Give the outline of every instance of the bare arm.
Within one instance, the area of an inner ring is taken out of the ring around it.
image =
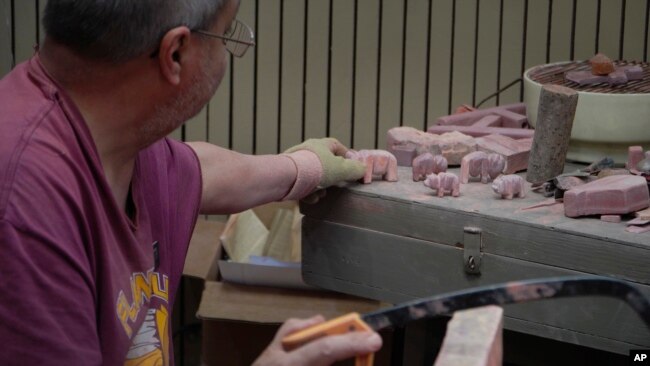
[[[258,205],[279,200],[286,196],[292,187],[297,177],[297,167],[290,158],[280,155],[248,155],[239,153],[204,142],[192,142],[187,144],[197,153],[201,167],[203,184],[200,214],[225,214],[239,212]]]

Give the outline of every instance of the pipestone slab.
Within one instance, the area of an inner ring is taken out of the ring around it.
[[[646,180],[642,177],[630,175],[613,175],[568,190],[564,195],[564,201],[565,215],[568,217],[576,217],[588,215],[612,215],[625,214],[647,208],[650,204],[650,196]]]
[[[447,133],[443,133],[439,138],[437,145],[440,150],[439,154],[446,158],[449,165],[459,165],[463,157],[469,153],[476,151],[476,142],[474,138],[457,131]]]
[[[600,219],[602,220],[600,221],[615,223],[620,223],[621,221],[621,216],[619,215],[601,215]]]
[[[460,194],[460,183],[458,178],[454,173],[442,172],[444,173],[435,174],[433,173],[428,175],[423,183],[425,186],[437,191],[437,197],[443,197],[447,193],[454,197],[458,197]]]
[[[435,156],[430,153],[425,153],[420,155],[413,160],[413,168],[412,166],[413,180],[415,182],[424,180],[428,174],[434,173],[437,174],[442,172],[446,172],[448,164],[446,159],[440,155],[435,155]]]
[[[618,70],[613,72],[608,75],[608,82],[613,85],[620,85],[628,83],[628,79],[625,72],[623,71]]]
[[[469,126],[473,125],[484,117],[486,116],[493,115],[505,116],[509,119],[512,119],[515,114],[514,120],[519,121],[521,117],[526,117],[526,106],[522,103],[517,103],[508,105],[501,106],[483,109],[479,109],[469,112],[445,116],[439,117],[436,121],[434,125],[445,126],[453,125],[454,126]],[[511,113],[505,113],[506,111]]]
[[[525,183],[524,179],[520,176],[515,174],[509,175],[503,175],[495,179],[492,184],[492,188],[495,193],[499,194],[501,198],[506,199],[511,199],[514,197],[522,198],[525,197]]]
[[[533,139],[532,138],[518,139],[514,139],[503,135],[493,134],[477,138],[476,137],[477,149],[487,153],[495,153],[504,157],[506,161],[506,165],[503,174],[510,174],[527,169],[529,157]]]
[[[502,335],[503,309],[493,305],[455,312],[448,324],[442,346],[433,366],[501,366],[503,359],[503,339]]]
[[[457,131],[475,137],[479,137],[491,134],[498,134],[517,139],[524,138],[532,138],[534,131],[528,128],[528,121],[523,103],[508,105],[484,109],[441,117],[437,119],[434,125],[430,126],[426,131],[438,134],[453,131]]]
[[[346,158],[359,161],[365,164],[366,168],[365,174],[363,178],[363,183],[368,184],[372,182],[374,176],[381,176],[381,179],[392,182],[398,181],[397,170],[397,162],[395,156],[389,152],[384,150],[361,150],[357,151],[353,150],[349,150],[346,154]]]
[[[411,127],[396,127],[390,129],[387,134],[387,150],[395,155],[398,165],[403,166],[412,166],[413,159],[417,156],[428,152],[434,155],[442,155],[447,161],[449,165],[458,165],[463,156],[472,151],[476,151],[476,141],[471,137],[458,132],[452,132],[439,135],[421,131]]]
[[[578,84],[582,86],[586,85],[590,85],[602,83],[606,83],[608,80],[608,76],[595,75],[590,71],[571,71],[566,73],[565,78],[570,81]]]
[[[643,79],[643,69],[641,66],[637,65],[625,65],[627,66],[622,66],[617,69],[617,70],[621,70],[625,72],[626,76],[630,81]]]
[[[388,130],[387,135],[387,150],[395,155],[399,166],[411,166],[415,157],[424,153],[429,152],[435,155],[434,146],[437,140],[437,135],[430,134],[411,127],[396,127]]]
[[[608,83],[612,85],[619,85],[627,83],[629,81],[639,80],[643,78],[643,67],[636,65],[629,65],[625,66],[621,66],[610,73],[606,75],[595,75],[590,71],[570,71],[565,74],[565,79],[578,84],[582,86],[591,85],[602,83]]]

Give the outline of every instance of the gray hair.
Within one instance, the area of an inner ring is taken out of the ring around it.
[[[191,29],[208,29],[216,20],[219,12],[226,0],[48,0],[42,21],[47,35],[56,41],[65,45],[82,56],[104,61],[123,62],[149,52],[155,51],[164,34],[172,28],[183,25]]]

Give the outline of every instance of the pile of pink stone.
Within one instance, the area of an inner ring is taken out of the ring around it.
[[[552,183],[556,188],[556,198],[560,197],[564,204],[565,216],[573,218],[583,216],[600,215],[601,220],[607,222],[621,222],[623,218],[635,215],[634,219],[626,221],[626,228],[627,232],[640,233],[650,231],[650,195],[648,185],[650,181],[650,151],[644,153],[642,146],[631,146],[628,150],[628,160],[625,168],[614,168],[612,159],[604,159],[576,172],[564,174],[555,178]]]
[[[629,65],[616,67],[610,58],[603,54],[599,53],[590,59],[591,70],[581,71],[570,71],[565,74],[565,78],[569,81],[574,82],[582,86],[604,83],[612,85],[621,85],[633,80],[639,80],[643,78],[643,68],[638,65]]]
[[[523,178],[515,173],[527,169],[534,130],[528,128],[524,105],[520,103],[485,109],[461,108],[453,115],[441,117],[426,132],[410,127],[396,127],[389,130],[387,137],[387,150],[350,150],[345,157],[363,162],[367,167],[363,183],[372,183],[373,177],[392,182],[398,181],[397,166],[412,167],[412,181],[420,182],[435,191],[438,197],[448,196],[456,197],[460,196],[460,186],[471,182],[492,183],[492,188],[501,199],[524,198],[526,183]],[[542,207],[563,202],[566,217],[601,215],[601,220],[608,222],[622,222],[622,215],[633,215],[637,217],[626,222],[627,231],[637,233],[650,231],[650,197],[648,186],[650,179],[650,151],[644,152],[642,146],[631,146],[629,151],[626,169],[614,168],[612,159],[605,159],[575,173],[564,174],[555,178],[550,184],[556,197],[553,201],[532,206],[527,209]],[[459,176],[447,171],[448,166],[460,165]]]

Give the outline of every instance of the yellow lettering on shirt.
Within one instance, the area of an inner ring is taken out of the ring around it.
[[[169,294],[168,295],[169,280],[167,276],[151,270],[146,273],[136,272],[130,277],[132,301],[129,302],[123,290],[119,290],[116,306],[116,313],[129,339],[133,332],[131,324],[136,321],[142,306],[150,301],[153,297],[157,297],[167,303]]]

